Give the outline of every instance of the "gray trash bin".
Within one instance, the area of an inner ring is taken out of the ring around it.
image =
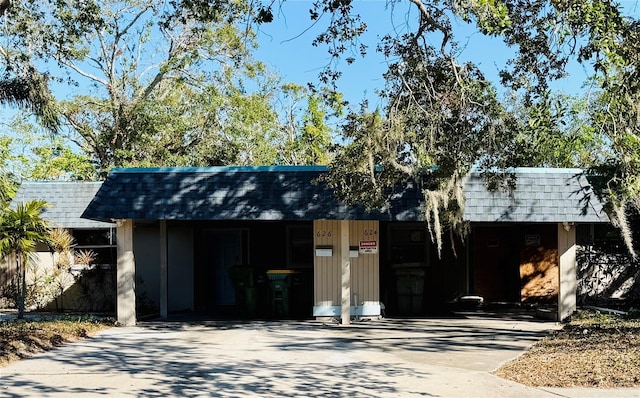
[[[398,313],[406,315],[416,315],[422,313],[424,285],[425,270],[421,268],[397,268],[395,274],[396,274],[398,305]]]

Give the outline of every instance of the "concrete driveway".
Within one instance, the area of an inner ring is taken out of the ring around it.
[[[508,397],[609,396],[640,396],[636,390],[590,390],[534,389],[493,376],[490,372],[503,363],[517,356],[558,324],[536,321],[520,316],[491,317],[474,314],[463,317],[434,319],[390,319],[357,323],[347,327],[310,321],[231,322],[227,321],[169,322],[147,322],[135,327],[111,329],[91,338],[0,368],[0,397],[42,396],[133,396],[272,397],[293,396],[358,397]]]

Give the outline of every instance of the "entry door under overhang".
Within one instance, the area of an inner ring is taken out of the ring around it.
[[[213,280],[211,283],[214,289],[214,305],[231,305],[236,304],[236,293],[231,281],[229,274],[229,270],[232,266],[247,263],[244,257],[243,242],[243,235],[245,231],[238,229],[214,229],[204,231],[204,246],[206,250],[210,265],[213,269]]]

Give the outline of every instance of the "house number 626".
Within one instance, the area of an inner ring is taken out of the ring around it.
[[[329,230],[330,231],[324,230],[320,231],[317,231],[316,234],[317,237],[330,237],[332,236],[332,232]]]

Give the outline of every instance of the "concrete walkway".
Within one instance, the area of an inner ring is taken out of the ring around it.
[[[532,388],[495,377],[490,372],[503,363],[517,356],[558,324],[508,316],[498,318],[473,315],[448,319],[383,320],[358,323],[347,327],[313,321],[251,322],[208,321],[190,322],[151,322],[128,328],[114,328],[88,339],[0,368],[0,397],[61,396],[184,397],[188,396],[217,397],[290,397],[297,396],[352,397],[595,397],[640,397],[640,390],[603,390]]]

